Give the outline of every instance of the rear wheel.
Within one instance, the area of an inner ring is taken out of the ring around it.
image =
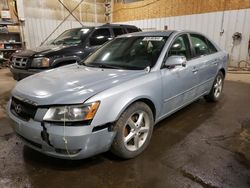
[[[222,72],[220,71],[216,77],[211,90],[209,94],[203,97],[209,102],[214,102],[218,101],[222,93],[224,82],[224,76]]]
[[[150,108],[146,104],[142,102],[136,102],[124,111],[118,120],[114,128],[117,133],[111,148],[112,152],[119,157],[127,159],[135,157],[145,150],[148,145],[150,141],[153,130],[154,121],[152,112]]]

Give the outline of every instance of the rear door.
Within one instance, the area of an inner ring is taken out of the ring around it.
[[[211,86],[217,73],[219,57],[217,57],[218,55],[217,50],[209,40],[203,36],[198,34],[194,34],[190,33],[190,38],[193,50],[195,55],[194,60],[197,65],[197,70],[198,82],[197,89],[198,95],[202,95],[211,89]]]

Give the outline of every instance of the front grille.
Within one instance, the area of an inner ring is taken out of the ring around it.
[[[12,66],[18,68],[22,68],[22,69],[26,68],[28,60],[30,59],[26,57],[13,57],[12,60]]]
[[[22,119],[22,120],[29,121],[30,119],[34,119],[37,109],[37,107],[36,106],[26,102],[20,100],[14,97],[12,97],[11,108],[11,112],[16,116]]]

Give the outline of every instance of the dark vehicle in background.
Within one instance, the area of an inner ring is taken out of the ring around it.
[[[13,55],[10,62],[10,69],[12,73],[15,80],[20,80],[26,77],[39,72],[53,68],[61,66],[78,62],[85,58],[92,52],[106,42],[114,38],[119,35],[135,32],[141,31],[142,30],[136,27],[137,26],[127,25],[105,24],[105,25],[94,27],[88,27],[76,28],[67,30],[54,40],[48,45],[39,47],[34,49],[25,50],[14,54]]]

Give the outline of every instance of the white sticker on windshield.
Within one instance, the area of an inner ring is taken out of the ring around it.
[[[142,41],[161,41],[163,38],[164,37],[144,37]]]

